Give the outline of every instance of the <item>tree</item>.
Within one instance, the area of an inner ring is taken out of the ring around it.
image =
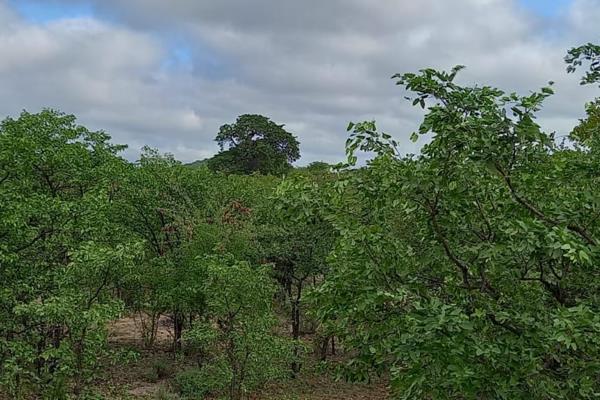
[[[207,162],[210,169],[233,173],[250,174],[254,172],[265,174],[280,174],[286,171],[291,167],[291,163],[300,158],[299,144],[295,136],[284,129],[284,125],[278,125],[262,115],[245,114],[238,117],[235,123],[222,125],[215,139],[220,146],[221,152]]]
[[[586,105],[587,118],[580,120],[578,125],[573,129],[569,136],[571,140],[575,141],[578,144],[588,147],[592,147],[595,149],[599,149],[600,131],[600,99],[596,99]]]
[[[590,43],[573,48],[568,51],[565,61],[568,65],[567,70],[570,73],[574,72],[585,62],[589,63],[588,70],[581,79],[581,85],[586,85],[600,82],[600,46]],[[600,128],[600,99],[597,98],[593,101],[586,105],[587,118],[580,121],[579,125],[574,128],[570,135],[570,139],[574,140],[577,143],[594,149],[598,149],[598,144]]]
[[[373,151],[378,155],[363,168],[348,171],[324,193],[322,213],[341,235],[330,258],[331,272],[317,292],[322,322],[331,325],[346,345],[356,351],[347,371],[349,377],[367,381],[372,373],[391,372],[391,386],[396,398],[475,399],[548,399],[594,398],[600,390],[597,378],[600,341],[598,250],[600,198],[595,187],[600,166],[594,153],[561,147],[535,123],[535,113],[553,90],[548,86],[525,97],[487,86],[463,87],[453,80],[462,66],[445,73],[428,68],[417,73],[395,75],[399,84],[414,93],[412,103],[427,109],[418,134],[430,134],[431,140],[418,156],[401,156],[392,137],[377,130],[374,122],[352,124],[347,149],[350,166],[356,161],[355,150]]]
[[[202,299],[200,295],[192,296],[193,289],[188,287],[184,288],[180,282],[185,282],[188,286],[201,284],[198,274],[187,261],[190,257],[186,250],[194,238],[195,229],[199,224],[198,218],[199,210],[206,207],[209,195],[205,188],[208,183],[207,177],[197,176],[203,172],[185,168],[170,155],[161,155],[155,149],[144,148],[140,160],[136,163],[128,166],[127,172],[115,194],[116,210],[116,222],[120,223],[132,236],[145,243],[144,260],[139,263],[136,277],[125,289],[128,305],[139,314],[143,326],[148,327],[143,332],[148,346],[153,345],[158,319],[161,314],[169,314],[173,324],[173,350],[181,349],[181,338],[186,317],[202,313]],[[210,246],[210,239],[205,235],[204,238]]]
[[[314,199],[312,192],[319,190],[319,180],[328,181],[329,175],[319,168],[316,172],[300,171],[282,182],[277,189],[274,199],[276,206],[274,210],[270,201],[264,209],[260,241],[265,259],[274,265],[274,274],[283,291],[290,308],[291,335],[295,344],[293,361],[291,367],[293,377],[299,372],[301,367],[300,356],[300,336],[305,309],[303,296],[307,289],[323,279],[327,269],[326,258],[333,246],[334,232],[330,224],[322,219],[317,210],[320,206],[318,202],[310,203],[306,199]]]
[[[188,168],[177,161],[169,154],[164,155],[153,149],[145,148],[139,161],[128,166],[127,172],[115,193],[115,220],[132,235],[145,243],[144,260],[138,264],[136,277],[121,291],[129,307],[140,316],[147,345],[151,346],[154,341],[158,320],[161,315],[169,315],[173,324],[173,350],[181,350],[183,332],[205,316],[205,294],[203,288],[204,270],[196,263],[196,258],[217,254],[231,254],[238,259],[254,263],[258,262],[257,244],[255,240],[253,205],[266,197],[266,192],[272,190],[272,177],[216,174],[204,167]]]
[[[217,375],[226,377],[227,383],[217,382],[216,387],[227,387],[230,400],[238,400],[244,398],[246,392],[274,378],[281,377],[285,363],[288,359],[289,347],[285,341],[272,333],[277,321],[272,309],[272,300],[274,292],[274,285],[269,275],[268,266],[252,267],[246,262],[237,262],[229,256],[218,257],[214,256],[196,260],[206,269],[205,291],[207,298],[208,318],[202,323],[196,325],[186,336],[188,342],[210,350],[211,359],[200,368],[209,369],[216,366],[222,369]],[[195,393],[195,395],[204,395],[204,393]],[[215,388],[206,388],[207,391]]]
[[[126,278],[140,253],[139,243],[129,238],[118,224],[112,223],[112,197],[125,162],[116,154],[124,147],[110,144],[108,135],[103,132],[94,132],[76,124],[75,117],[51,110],[45,110],[35,115],[24,111],[18,119],[7,118],[0,125],[0,278],[2,282],[0,304],[0,386],[14,398],[28,397],[65,399],[72,390],[77,396],[83,392],[85,380],[92,375],[105,348],[106,323],[119,315],[123,305],[111,292]]]

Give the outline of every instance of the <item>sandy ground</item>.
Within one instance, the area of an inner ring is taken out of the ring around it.
[[[139,347],[143,347],[142,326],[142,318],[148,318],[137,314],[114,321],[109,328],[109,342],[120,345],[129,345]],[[169,345],[173,339],[172,324],[168,316],[161,316],[158,322],[156,345],[160,347]]]
[[[157,362],[169,366],[172,374],[191,367],[190,363],[174,356],[169,350],[173,337],[170,318],[164,316],[160,318],[156,343],[153,349],[144,349],[141,329],[140,316],[131,316],[114,321],[109,328],[111,348],[120,349],[133,349],[140,357],[125,364],[113,364],[105,370],[105,376],[97,382],[97,386],[107,399],[160,399],[159,393],[169,392],[169,377],[157,379],[150,374]],[[315,372],[315,369],[307,365],[298,378],[271,384],[249,396],[251,400],[379,400],[388,399],[386,385],[383,381],[368,385],[347,383],[334,380],[329,374]],[[173,394],[169,399],[178,399]]]

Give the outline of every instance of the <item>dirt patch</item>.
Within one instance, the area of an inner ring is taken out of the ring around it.
[[[358,384],[335,380],[329,373],[320,373],[313,370],[304,372],[298,378],[274,384],[270,384],[250,398],[254,400],[348,400],[384,400],[389,398],[388,395],[387,383],[384,379],[368,384]]]
[[[157,394],[164,385],[161,383],[155,383],[145,384],[143,383],[127,391],[128,394],[134,397],[144,397],[153,396]]]
[[[110,365],[104,372],[103,376],[96,381],[99,390],[108,399],[156,399],[161,392],[168,392],[170,378],[179,372],[194,366],[192,361],[182,357],[175,357],[169,350],[173,340],[172,321],[163,315],[159,320],[156,343],[152,349],[145,349],[142,333],[142,326],[139,315],[132,315],[113,322],[109,328],[110,335],[109,342],[114,349],[134,349],[138,355],[136,359],[127,363]],[[330,373],[319,371],[316,367],[316,360],[310,357],[298,378],[269,384],[249,396],[251,400],[388,400],[387,382],[383,380],[369,384],[356,384],[335,380]],[[152,372],[158,363],[168,366],[172,375],[163,379],[155,379]],[[309,349],[315,347],[311,344],[314,339],[313,335],[301,337]],[[335,356],[330,356],[333,361],[341,361],[344,357],[339,353]],[[174,393],[172,398],[178,398]]]
[[[112,322],[109,327],[109,342],[119,345],[129,345],[137,347],[144,347],[143,331],[144,321],[147,325],[149,317],[142,314],[134,314],[117,320]],[[157,330],[155,344],[158,347],[164,347],[170,345],[173,340],[172,320],[168,317],[163,315],[158,318]]]

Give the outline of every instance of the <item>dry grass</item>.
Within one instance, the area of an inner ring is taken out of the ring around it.
[[[251,399],[270,400],[351,400],[383,400],[388,398],[385,382],[380,382],[369,384],[355,384],[344,382],[334,380],[330,375],[324,374],[312,373],[302,375],[296,379],[291,379],[285,382],[269,385],[258,393],[251,397]]]

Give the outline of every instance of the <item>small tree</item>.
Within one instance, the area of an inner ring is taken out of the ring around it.
[[[162,313],[169,313],[173,321],[174,334],[173,349],[179,351],[184,321],[185,300],[181,299],[179,285],[181,274],[189,272],[180,260],[182,247],[188,243],[192,234],[193,219],[197,204],[203,201],[203,196],[195,196],[195,203],[190,198],[190,189],[185,185],[186,177],[191,171],[184,168],[171,155],[161,155],[155,149],[145,148],[138,163],[129,165],[124,178],[115,193],[115,220],[126,228],[130,234],[144,241],[146,245],[144,261],[138,265],[136,277],[123,289],[127,300],[134,310],[140,313],[146,345],[151,346],[154,342],[158,319]]]
[[[310,203],[309,199],[318,200],[315,194],[319,189],[318,180],[327,180],[327,173],[304,171],[282,181],[273,199],[276,205],[276,212],[273,212],[272,206],[263,210],[263,229],[260,240],[265,259],[273,263],[275,277],[280,285],[290,306],[290,315],[291,335],[294,342],[294,359],[291,365],[292,375],[296,375],[300,370],[300,339],[302,324],[302,315],[306,310],[303,305],[305,292],[322,279],[327,270],[326,259],[333,246],[335,235],[332,226],[322,219],[318,211],[321,204],[316,201]]]
[[[291,168],[290,164],[300,158],[299,144],[295,136],[284,129],[284,125],[278,125],[263,115],[245,114],[238,117],[235,123],[222,125],[215,139],[220,146],[221,152],[207,162],[210,169],[234,173],[249,174],[255,172],[266,174],[279,174]]]
[[[276,321],[272,308],[274,289],[267,266],[253,268],[247,263],[213,257],[200,261],[206,264],[206,283],[205,290],[207,303],[208,317],[203,324],[197,324],[186,335],[189,344],[202,349],[202,353],[210,355],[211,359],[201,365],[205,370],[219,365],[226,369],[219,374],[226,377],[229,397],[234,400],[241,399],[246,391],[263,383],[270,379],[281,376],[286,372],[285,364],[289,351],[284,340],[277,337],[273,331]]]

